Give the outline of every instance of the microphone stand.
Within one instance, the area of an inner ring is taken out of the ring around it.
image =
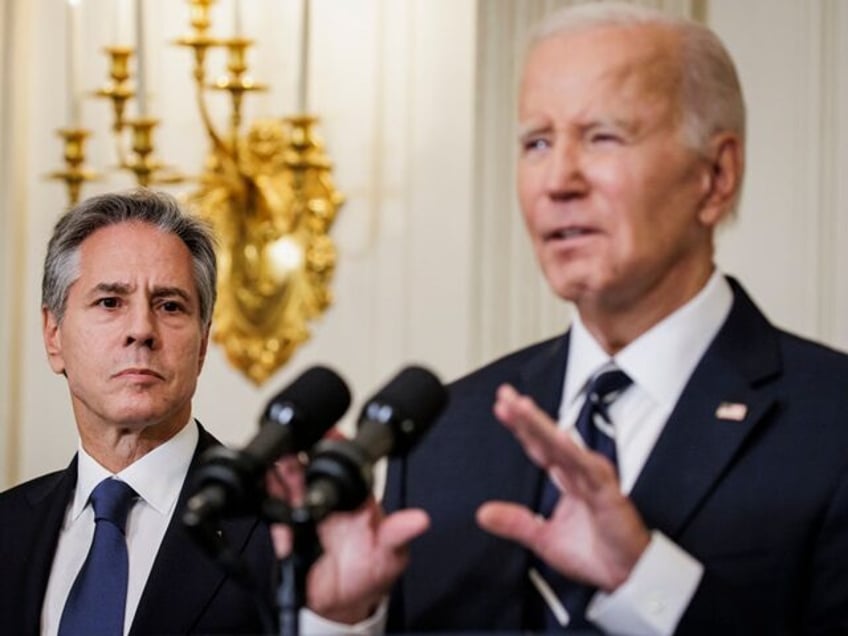
[[[281,501],[269,499],[263,505],[264,515],[272,522],[284,522],[290,527],[292,535],[292,545],[289,555],[279,561],[279,583],[276,596],[278,614],[279,636],[300,636],[299,613],[306,603],[306,584],[309,571],[321,552],[315,521],[307,508],[302,506],[292,509]]]

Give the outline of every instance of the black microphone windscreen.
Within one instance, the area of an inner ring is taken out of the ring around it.
[[[351,403],[351,394],[344,380],[336,373],[327,367],[316,366],[310,368],[279,393],[269,402],[261,419],[261,425],[271,424],[288,425],[292,418],[296,417],[310,426],[296,426],[293,431],[295,447],[299,449],[309,449],[323,436],[325,432],[343,416]]]
[[[447,403],[448,393],[440,381],[430,370],[415,366],[405,368],[365,404],[360,419],[360,426],[357,438],[376,455],[389,454],[396,456],[406,454],[426,432]]]
[[[419,366],[410,366],[405,368],[400,372],[382,389],[374,396],[373,401],[377,401],[389,403],[401,412],[404,417],[421,422],[432,422],[444,407],[448,398],[448,393],[438,378],[431,371]]]

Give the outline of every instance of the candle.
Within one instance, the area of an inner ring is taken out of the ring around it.
[[[136,98],[138,117],[144,117],[147,115],[147,99],[145,49],[145,30],[144,19],[143,0],[135,0],[136,18],[136,66],[137,70],[136,87]]]
[[[74,128],[79,128],[82,122],[81,109],[81,54],[80,50],[81,42],[80,0],[68,0],[66,15],[66,25],[67,67],[66,71],[67,79],[67,88],[68,124]]]
[[[300,49],[300,61],[298,87],[298,108],[300,113],[306,113],[307,109],[308,78],[310,30],[310,4],[309,0],[302,0],[302,14]]]
[[[234,34],[236,38],[241,37],[243,32],[242,15],[242,9],[240,0],[233,0],[233,14]]]
[[[114,10],[114,23],[113,44],[118,45],[131,45],[131,15],[130,0],[115,0],[113,4]]]

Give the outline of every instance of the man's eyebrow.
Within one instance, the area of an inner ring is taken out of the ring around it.
[[[552,130],[552,126],[545,123],[534,122],[527,124],[519,125],[518,140],[522,141],[529,137],[539,134],[548,133]]]
[[[176,296],[187,302],[191,302],[192,299],[190,294],[185,290],[179,287],[173,286],[158,286],[153,289],[151,296],[154,298],[163,298]]]
[[[586,130],[594,128],[605,127],[610,127],[625,130],[631,130],[637,127],[637,123],[633,117],[613,115],[596,118],[587,122],[580,127]]]
[[[90,294],[102,293],[106,293],[118,295],[127,295],[131,293],[133,289],[133,286],[127,283],[115,282],[100,282],[91,290]]]

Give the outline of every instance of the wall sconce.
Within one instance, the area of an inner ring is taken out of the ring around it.
[[[332,301],[330,286],[336,262],[335,247],[329,233],[344,198],[333,186],[330,161],[316,132],[317,118],[306,113],[309,22],[309,0],[302,0],[301,54],[298,100],[300,114],[280,119],[256,120],[243,127],[242,108],[244,96],[267,89],[249,76],[246,56],[254,41],[241,35],[241,0],[233,0],[235,37],[212,37],[210,11],[217,0],[189,0],[192,31],[174,43],[193,51],[193,74],[200,117],[211,147],[195,189],[187,198],[198,214],[212,223],[219,240],[219,297],[213,320],[213,340],[223,346],[230,362],[258,386],[289,360],[297,347],[309,338],[308,323],[322,314]],[[159,121],[148,113],[145,71],[143,0],[135,0],[136,47],[115,44],[105,49],[109,59],[109,81],[95,95],[112,101],[113,129],[120,168],[132,172],[140,187],[184,182],[186,178],[160,162],[155,156],[154,133]],[[99,177],[85,166],[84,143],[90,132],[81,126],[79,62],[80,54],[79,0],[68,0],[68,44],[69,126],[58,132],[64,141],[65,169],[49,175],[66,183],[70,204],[77,202],[83,183]],[[221,134],[212,120],[205,101],[208,90],[228,92],[231,106],[227,134]],[[207,51],[223,47],[228,54],[227,73],[209,83],[206,71]],[[127,117],[127,105],[134,97],[136,117]],[[129,68],[134,57],[136,71],[134,79]]]

